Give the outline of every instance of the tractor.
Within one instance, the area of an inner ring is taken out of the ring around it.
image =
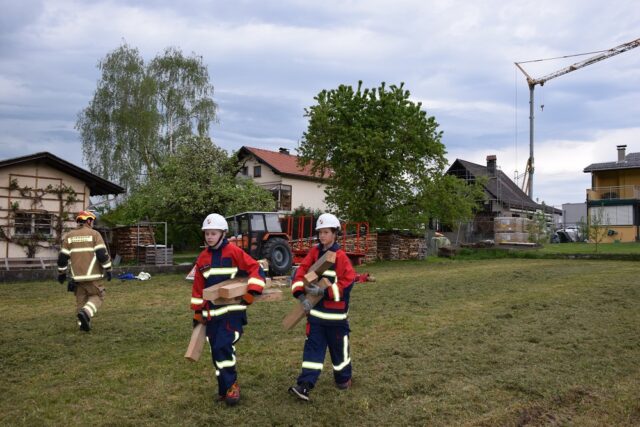
[[[247,212],[234,215],[226,218],[229,226],[228,239],[230,244],[234,244],[242,249],[256,260],[265,259],[269,262],[269,275],[274,276],[287,275],[291,269],[293,257],[290,245],[290,236],[283,232],[278,213],[274,212]]]

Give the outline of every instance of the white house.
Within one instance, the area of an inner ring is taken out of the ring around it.
[[[272,192],[277,203],[277,210],[281,212],[288,212],[298,207],[303,206],[308,209],[326,211],[327,207],[325,200],[326,179],[329,175],[327,171],[324,177],[313,176],[309,164],[303,168],[298,167],[298,156],[291,155],[288,149],[282,148],[278,151],[273,151],[244,146],[238,151],[238,159],[242,167],[240,174],[254,180],[256,184]]]
[[[51,257],[57,255],[62,234],[67,230],[75,226],[75,214],[90,205],[90,196],[124,193],[125,189],[48,152],[41,152],[22,157],[0,160],[0,260],[28,257]]]

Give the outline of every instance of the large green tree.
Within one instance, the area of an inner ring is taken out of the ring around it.
[[[426,114],[421,104],[410,100],[410,93],[403,84],[387,86],[383,83],[377,88],[363,88],[360,81],[356,89],[342,84],[337,89],[321,91],[315,98],[316,103],[304,111],[310,122],[299,147],[301,165],[311,164],[313,173],[321,174],[327,171],[331,173],[327,186],[327,203],[343,217],[352,220],[365,220],[378,227],[414,228],[444,214],[460,215],[469,213],[468,205],[458,207],[455,198],[469,194],[463,182],[442,177],[446,165],[445,150],[435,118]],[[478,194],[473,187],[471,198]],[[443,192],[441,187],[456,191]]]
[[[195,55],[186,58],[178,48],[169,48],[146,65],[138,50],[124,44],[105,56],[98,66],[102,73],[93,97],[88,106],[79,113],[76,125],[82,139],[84,160],[92,172],[130,188],[140,183],[169,157],[190,135],[207,136],[210,124],[215,118],[216,106],[212,99],[213,87],[210,83],[207,68],[200,57]]]
[[[271,193],[256,185],[253,181],[237,177],[238,167],[235,155],[228,155],[226,151],[214,145],[209,138],[192,136],[186,139],[177,149],[175,154],[166,160],[146,182],[137,187],[127,199],[113,211],[106,214],[102,217],[108,223],[130,224],[143,220],[168,222],[172,233],[171,242],[178,243],[185,240],[185,236],[199,238],[202,221],[210,213],[215,212],[225,215],[254,210],[263,211],[272,211],[275,207],[275,202]]]

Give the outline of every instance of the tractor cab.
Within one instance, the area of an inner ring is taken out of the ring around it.
[[[269,274],[273,276],[287,275],[291,268],[293,257],[289,243],[290,238],[282,229],[278,213],[272,212],[246,212],[225,218],[229,226],[228,238],[229,242],[239,247],[256,260],[265,259],[269,261]]]

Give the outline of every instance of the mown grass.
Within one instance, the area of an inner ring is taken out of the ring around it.
[[[381,263],[359,269],[375,275],[377,281],[357,285],[352,294],[352,355],[354,367],[354,388],[342,393],[334,388],[328,362],[308,405],[294,400],[286,391],[298,375],[304,338],[302,324],[289,333],[281,330],[280,321],[294,302],[290,300],[257,303],[250,308],[248,328],[237,346],[242,402],[231,409],[213,401],[216,390],[214,372],[206,353],[196,365],[182,359],[190,334],[189,285],[181,275],[154,276],[150,282],[110,282],[105,304],[94,320],[94,330],[87,334],[76,330],[72,297],[56,283],[17,283],[0,285],[0,297],[3,326],[0,336],[1,379],[0,424],[5,425],[425,425],[640,425],[640,292],[636,262],[503,259],[487,261]]]
[[[578,254],[590,254],[596,252],[596,245],[593,243],[579,243],[576,242],[572,243],[546,244],[538,251],[542,253]],[[600,243],[597,247],[597,253],[604,254],[640,254],[640,242],[626,242],[624,243]]]

